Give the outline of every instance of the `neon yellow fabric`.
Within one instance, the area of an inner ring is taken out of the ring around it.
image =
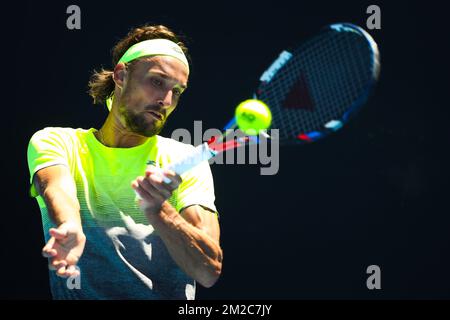
[[[53,165],[62,165],[67,166],[75,180],[83,228],[87,240],[85,249],[78,264],[81,274],[81,288],[76,290],[69,289],[65,279],[58,277],[53,271],[49,274],[51,291],[54,299],[195,299],[195,281],[182,271],[171,257],[164,243],[135,202],[135,194],[130,182],[144,173],[148,161],[163,167],[190,152],[194,147],[176,141],[158,136],[148,139],[144,144],[131,148],[110,148],[101,144],[94,136],[95,129],[46,128],[35,133],[31,139],[28,148],[28,161],[31,184],[34,174],[40,169]],[[197,204],[208,208],[215,212],[213,180],[208,162],[205,162],[182,175],[183,181],[168,201],[180,212],[184,207]],[[45,241],[49,240],[50,236],[48,230],[55,225],[50,220],[43,198],[31,187],[31,195],[37,198],[41,212]]]
[[[88,129],[56,128],[52,127],[37,131],[31,139],[28,148],[28,160],[31,184],[34,173],[45,167],[58,164],[67,166],[76,182],[78,199],[80,203],[82,219],[86,225],[92,222],[92,218],[97,222],[103,222],[109,225],[122,220],[121,213],[132,217],[136,223],[147,223],[145,217],[136,204],[134,191],[130,185],[132,180],[144,173],[147,163],[152,161],[157,166],[163,167],[181,157],[192,150],[192,146],[159,136],[150,137],[144,144],[131,148],[109,148],[100,143],[94,136],[95,128]],[[209,208],[215,212],[213,180],[208,162],[205,162],[182,175],[183,181],[168,201],[179,211],[188,206],[197,204]],[[41,209],[45,206],[43,199],[37,195],[35,188],[31,185],[30,195],[36,197]]]
[[[138,43],[130,47],[124,54],[119,61],[120,62],[127,63],[136,59],[146,56],[153,56],[162,55],[171,56],[183,62],[189,70],[189,64],[185,55],[181,48],[175,43],[167,39],[150,39]]]

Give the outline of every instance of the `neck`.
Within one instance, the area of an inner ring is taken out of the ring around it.
[[[112,112],[110,112],[105,122],[102,126],[100,130],[96,134],[96,138],[104,145],[108,147],[115,148],[129,148],[137,146],[142,144],[146,142],[149,138],[129,131],[121,124],[119,117]]]

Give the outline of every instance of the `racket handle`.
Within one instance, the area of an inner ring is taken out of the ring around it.
[[[206,142],[196,147],[195,147],[194,151],[183,158],[169,165],[167,169],[171,170],[180,175],[191,169],[195,167],[204,161],[207,161],[219,153],[209,147],[208,143]]]
[[[208,143],[205,143],[196,147],[195,147],[194,151],[183,158],[169,165],[167,169],[174,171],[176,174],[180,175],[200,164],[201,162],[206,161],[212,158],[219,153],[209,147]],[[171,183],[171,180],[163,174],[163,168],[156,168],[156,173],[162,178],[163,182],[167,184]],[[136,195],[136,199],[140,199],[140,196],[135,191]]]
[[[210,148],[208,144],[205,143],[196,147],[195,147],[194,151],[183,158],[169,165],[166,169],[173,170],[176,174],[180,175],[188,171],[201,163],[201,162],[206,161],[217,155],[217,152]],[[165,183],[169,184],[171,181],[168,177],[164,176],[162,168],[156,168],[157,172],[161,177]]]

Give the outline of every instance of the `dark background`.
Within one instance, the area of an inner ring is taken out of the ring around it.
[[[216,204],[221,214],[222,242],[225,257],[222,277],[212,289],[198,288],[198,299],[232,298],[239,299],[391,299],[410,298],[417,299],[450,298],[450,222],[448,204],[449,178],[447,149],[449,145],[448,100],[444,98],[449,90],[444,63],[449,39],[443,24],[445,11],[441,2],[425,1],[242,1],[237,2],[223,1],[196,2],[146,1],[69,1],[53,2],[31,1],[3,4],[3,70],[2,100],[4,125],[3,172],[3,209],[0,230],[2,236],[0,272],[0,299],[50,299],[46,262],[40,255],[43,239],[39,208],[35,200],[27,196],[29,179],[26,158],[27,141],[35,131],[47,126],[100,127],[107,114],[106,108],[92,105],[87,89],[87,82],[93,69],[111,68],[110,49],[130,28],[147,22],[164,24],[186,36],[193,62],[190,86],[164,132],[167,136],[176,128],[193,129],[193,120],[203,120],[203,128],[223,126],[232,115],[234,106],[252,95],[260,75],[282,50],[303,40],[329,23],[351,22],[365,27],[367,6],[378,3],[382,12],[382,30],[369,31],[378,43],[381,51],[382,71],[380,81],[370,102],[351,124],[328,139],[303,147],[281,147],[279,173],[274,176],[260,176],[258,165],[213,165],[217,200]],[[369,291],[366,287],[366,268],[373,264],[381,266],[382,290]],[[66,9],[72,3],[81,7],[81,30],[66,29]]]

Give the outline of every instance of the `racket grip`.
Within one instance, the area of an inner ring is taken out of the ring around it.
[[[166,169],[173,170],[176,174],[180,175],[188,171],[201,163],[201,162],[206,161],[218,154],[218,152],[214,150],[209,147],[208,143],[204,143],[204,144],[197,146],[192,153],[190,153],[183,158],[173,163],[166,167]],[[164,176],[162,168],[157,168],[155,169],[165,183],[169,184],[171,181],[168,177]]]
[[[202,161],[207,161],[219,153],[211,149],[207,143],[203,143],[203,144],[196,147],[193,152],[189,154],[185,157],[169,165],[167,169],[171,170],[180,175],[199,165]]]
[[[212,158],[219,153],[209,147],[208,143],[205,143],[196,147],[195,147],[194,151],[183,158],[171,164],[166,168],[173,171],[177,174],[180,175],[200,164],[201,162],[206,161]],[[162,178],[163,182],[167,184],[171,183],[171,180],[163,174],[163,168],[156,168],[156,173]],[[135,191],[136,195],[136,199],[140,199],[140,196]]]

